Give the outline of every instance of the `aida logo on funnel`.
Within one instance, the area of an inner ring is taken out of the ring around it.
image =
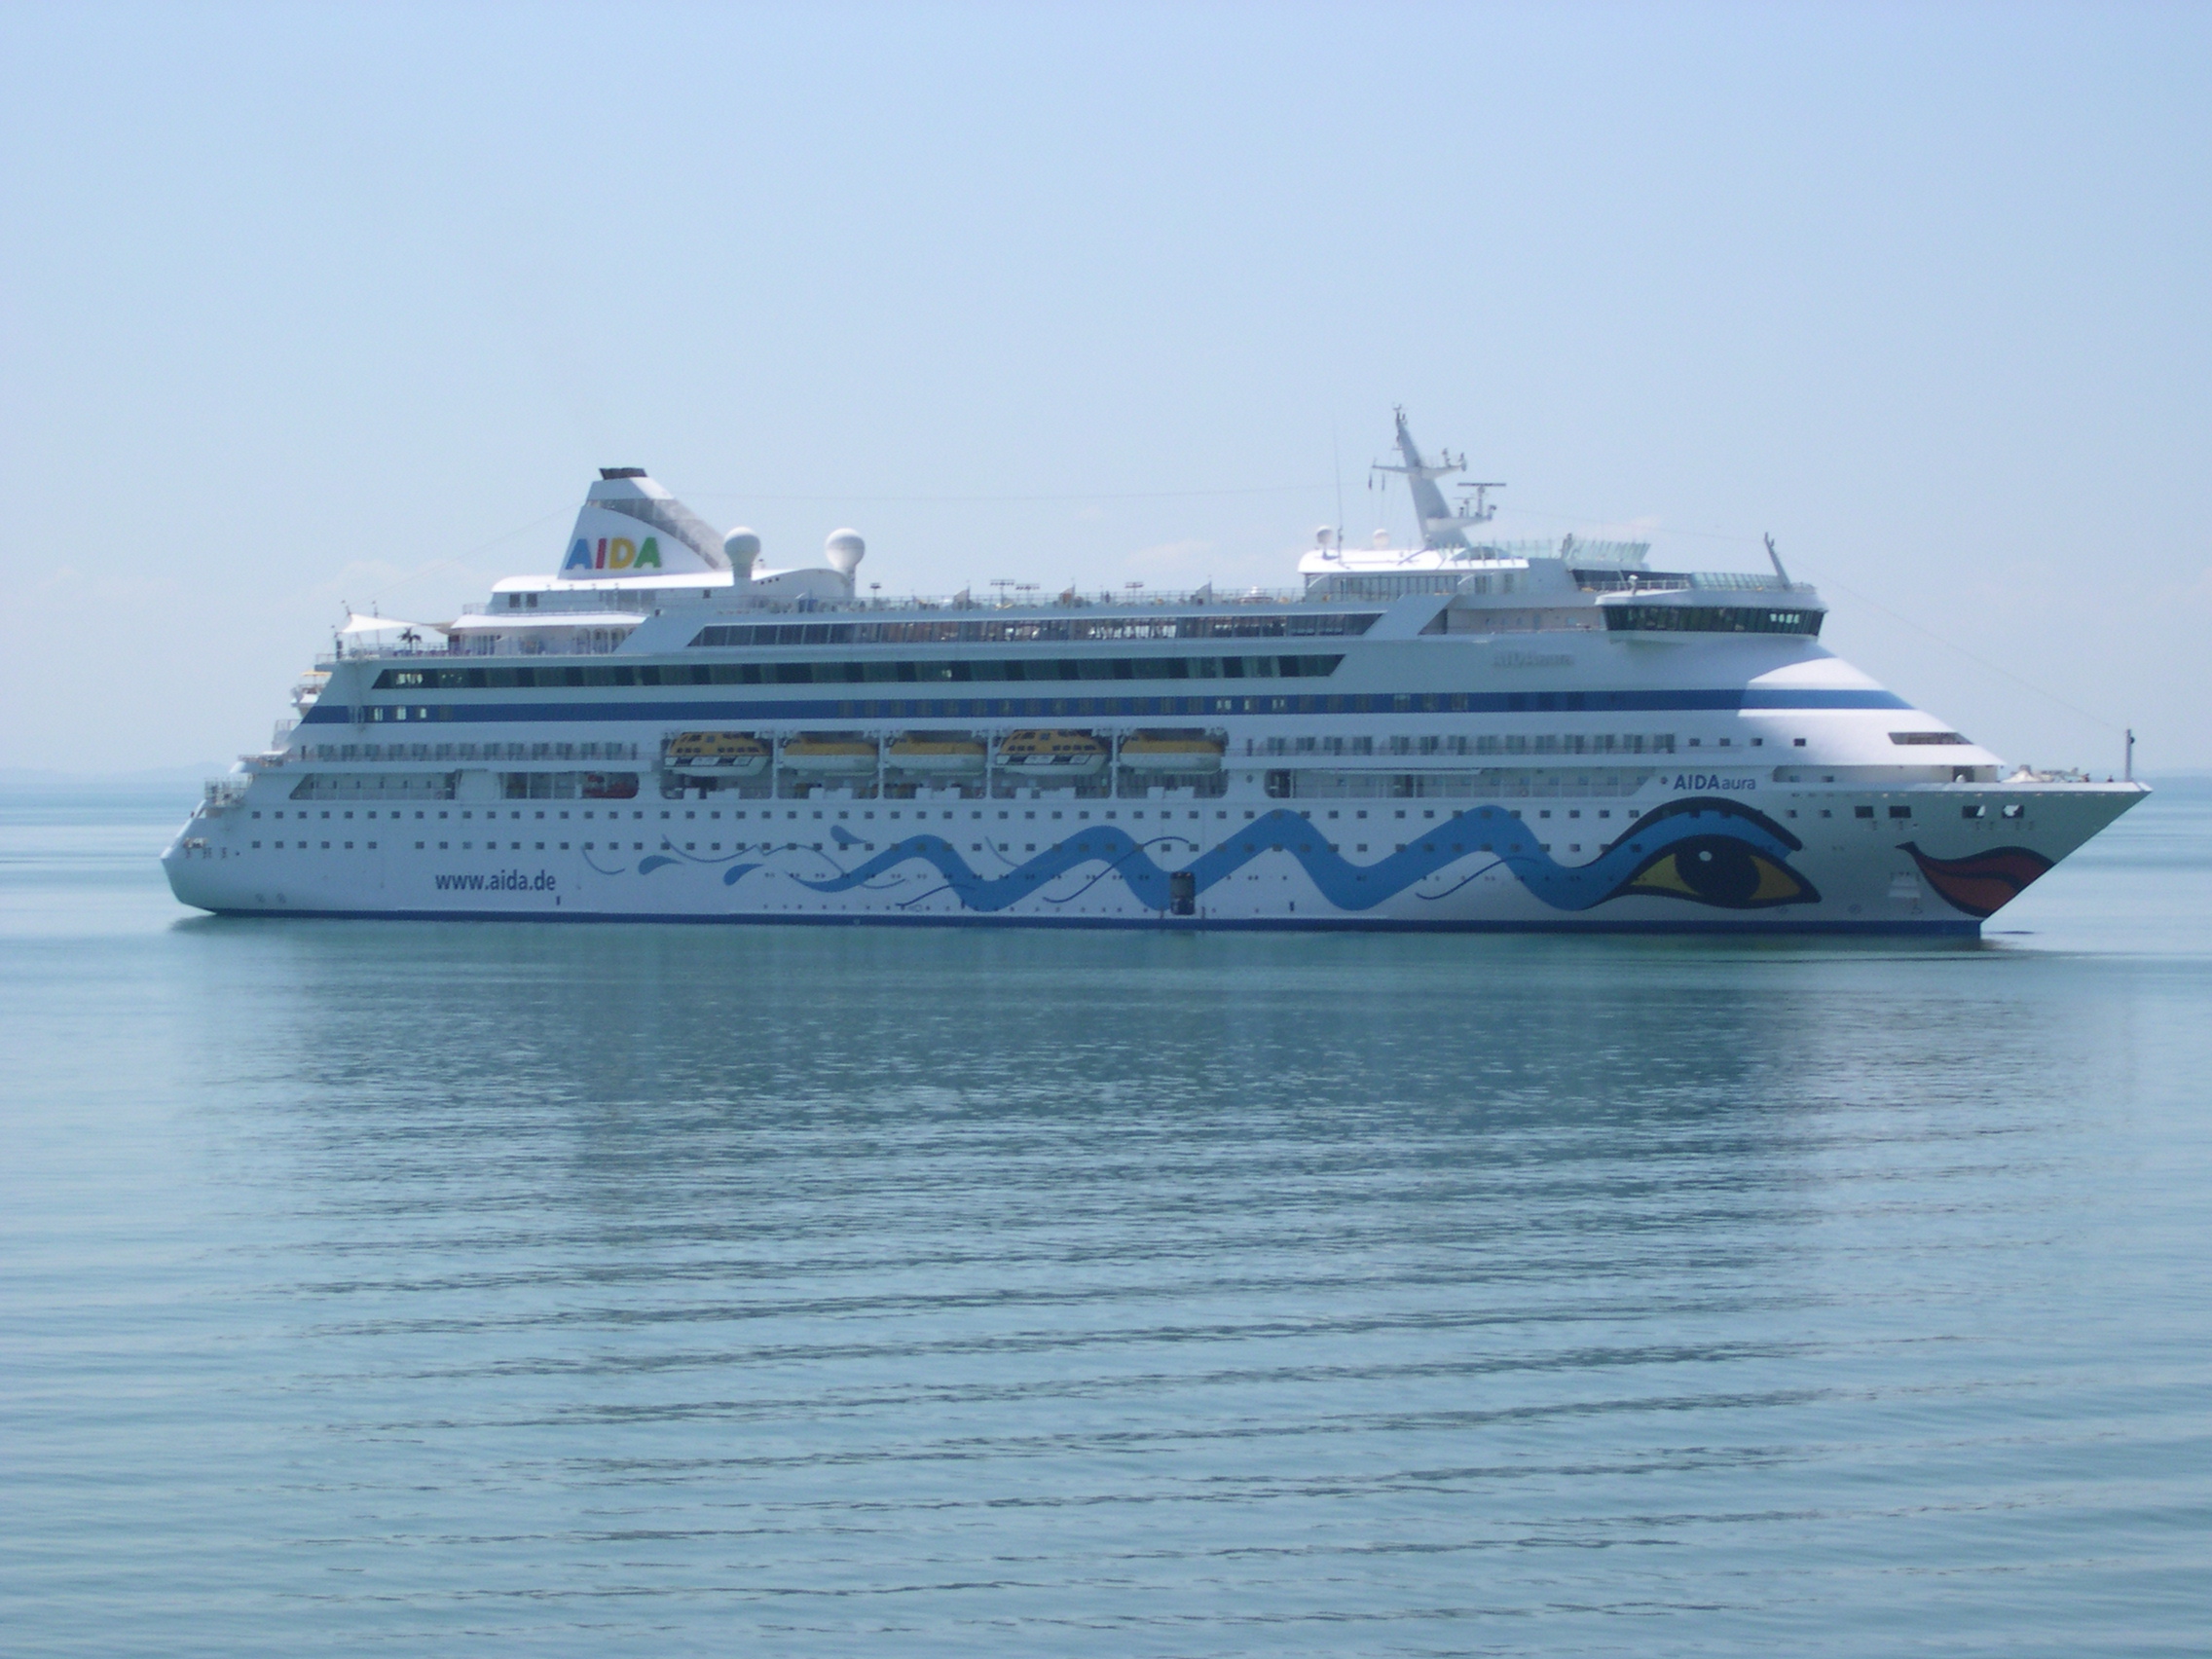
[[[664,569],[656,537],[646,536],[641,545],[625,537],[599,538],[595,544],[582,538],[574,540],[562,569],[563,572],[575,570],[640,570]]]

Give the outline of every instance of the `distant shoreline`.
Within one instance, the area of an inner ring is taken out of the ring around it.
[[[221,776],[229,769],[223,763],[210,762],[201,766],[166,767],[122,772],[86,774],[34,768],[0,768],[0,798],[59,794],[173,794],[183,790],[196,797],[205,781]]]

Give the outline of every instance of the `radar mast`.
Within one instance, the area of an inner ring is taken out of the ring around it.
[[[1424,550],[1471,550],[1465,531],[1490,521],[1497,509],[1487,500],[1487,491],[1504,487],[1500,482],[1467,482],[1455,487],[1468,494],[1456,514],[1450,510],[1436,480],[1465,471],[1464,454],[1455,460],[1449,451],[1441,451],[1438,463],[1425,461],[1410,430],[1402,406],[1394,409],[1396,444],[1402,463],[1375,462],[1372,470],[1402,475],[1407,479],[1420,528],[1421,545]]]

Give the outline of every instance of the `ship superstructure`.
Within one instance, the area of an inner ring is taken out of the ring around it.
[[[2019,771],[1825,650],[1820,595],[1786,573],[1654,571],[1645,543],[1490,539],[1492,484],[1465,484],[1456,510],[1439,486],[1463,463],[1425,461],[1400,415],[1395,463],[1414,493],[1419,546],[1353,545],[1320,531],[1292,591],[884,600],[860,594],[861,536],[833,533],[822,567],[766,569],[751,531],[719,535],[637,467],[605,469],[550,573],[500,580],[484,606],[433,629],[354,617],[293,695],[299,719],[213,786],[164,857],[176,896],[209,911],[251,914],[1265,927],[1842,930],[1967,934],[2145,793]]]

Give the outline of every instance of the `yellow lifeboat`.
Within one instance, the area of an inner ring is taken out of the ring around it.
[[[717,731],[682,732],[669,739],[666,748],[666,765],[670,770],[684,772],[711,772],[720,776],[753,777],[764,771],[773,754],[768,742],[747,733]]]
[[[1000,767],[1022,773],[1047,773],[1056,776],[1087,776],[1103,770],[1111,752],[1107,742],[1087,732],[1052,730],[1027,730],[1009,733],[999,744],[998,756]]]
[[[848,733],[802,733],[783,744],[780,762],[787,771],[817,776],[847,776],[872,773],[877,768],[878,749],[874,741]]]
[[[1222,741],[1198,731],[1158,730],[1133,732],[1121,743],[1120,763],[1130,770],[1184,774],[1210,773],[1221,770],[1225,747]]]
[[[888,764],[909,773],[933,775],[971,775],[983,771],[987,754],[981,740],[952,734],[907,733],[893,740],[885,756]]]

